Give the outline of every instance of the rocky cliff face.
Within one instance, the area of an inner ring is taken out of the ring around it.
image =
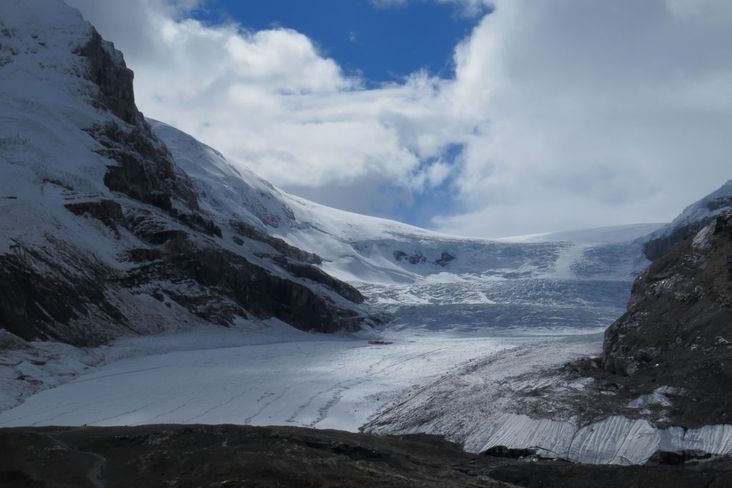
[[[642,273],[635,282],[627,312],[606,330],[602,363],[606,371],[623,377],[622,382],[633,388],[651,390],[667,384],[666,395],[672,397],[674,410],[670,415],[696,423],[729,423],[732,419],[732,345],[732,212],[726,212],[704,227],[693,236],[679,243]]]
[[[125,64],[120,52],[116,50],[112,44],[103,40],[96,30],[92,29],[88,42],[77,49],[76,53],[87,59],[87,67],[86,76],[98,89],[95,102],[99,108],[108,110],[125,122],[135,125],[141,126],[144,120],[135,104],[133,85],[134,73]]]
[[[322,331],[355,330],[368,319],[360,292],[317,268],[320,258],[270,236],[258,222],[248,222],[248,215],[222,214],[196,190],[195,181],[181,170],[166,145],[155,135],[134,103],[133,74],[126,66],[122,56],[73,10],[58,0],[10,0],[0,5],[0,21],[3,37],[0,47],[0,95],[4,100],[0,134],[16,134],[0,140],[0,327],[26,340],[48,339],[80,345],[94,345],[120,335],[151,333],[197,323],[234,324],[241,318],[276,318],[302,329]]]

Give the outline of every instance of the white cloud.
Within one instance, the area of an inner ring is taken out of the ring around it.
[[[493,234],[490,229],[501,229],[502,233],[519,233],[603,224],[669,219],[684,206],[732,177],[728,134],[732,128],[732,84],[727,83],[732,69],[732,59],[724,52],[732,42],[732,17],[720,18],[729,2],[704,2],[717,15],[691,19],[670,11],[666,2],[564,0],[559,2],[498,2],[495,14],[486,17],[457,51],[456,98],[472,106],[471,113],[487,113],[486,131],[467,145],[466,164],[458,184],[469,214],[439,220],[444,229],[459,231],[469,229],[478,234]]]
[[[280,186],[326,187],[330,185],[358,184],[361,178],[378,179],[385,183],[398,182],[408,188],[410,174],[421,158],[439,152],[440,142],[432,134],[439,131],[421,129],[426,125],[437,124],[436,107],[440,81],[418,72],[401,84],[368,90],[361,88],[361,80],[345,75],[334,61],[321,55],[309,38],[293,30],[281,28],[249,32],[236,25],[209,26],[181,16],[186,10],[153,0],[134,0],[120,9],[118,4],[93,0],[68,0],[125,52],[128,63],[135,70],[137,102],[146,115],[166,121],[194,135]]]
[[[281,186],[334,205],[369,212],[385,201],[408,202],[410,193],[454,181],[453,192],[465,214],[436,216],[435,224],[444,230],[490,236],[672,218],[682,207],[732,177],[729,136],[732,130],[732,60],[727,53],[732,41],[732,2],[721,0],[621,0],[497,1],[495,13],[484,17],[470,35],[455,48],[455,77],[441,80],[419,72],[400,83],[370,89],[317,50],[311,38],[284,28],[249,32],[234,24],[209,26],[186,17],[195,2],[68,0],[123,50],[136,75],[137,104],[149,115],[180,127]],[[458,144],[464,148],[458,166],[440,158],[445,146]],[[401,188],[400,192],[374,203],[374,188]],[[478,9],[482,0],[439,0]]]

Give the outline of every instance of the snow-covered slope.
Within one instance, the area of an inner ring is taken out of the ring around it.
[[[169,147],[179,167],[192,176],[197,187],[206,200],[207,205],[222,215],[246,215],[256,222],[261,230],[280,236],[294,246],[316,253],[324,259],[322,266],[324,270],[342,279],[354,282],[376,282],[387,283],[412,282],[422,276],[449,271],[454,274],[469,273],[512,273],[520,268],[541,270],[547,266],[546,257],[558,252],[559,246],[554,244],[513,245],[448,236],[389,220],[360,215],[323,206],[283,192],[251,173],[234,167],[219,153],[181,132],[160,122],[150,121],[154,131]]]
[[[153,131],[169,147],[177,165],[191,176],[203,207],[224,220],[244,215],[263,232],[279,236],[290,244],[322,257],[321,268],[330,274],[353,284],[363,292],[372,306],[392,314],[391,328],[438,332],[448,330],[462,334],[488,329],[501,333],[516,329],[534,329],[537,333],[552,330],[598,330],[605,327],[623,312],[633,276],[647,264],[639,237],[657,229],[660,224],[646,224],[494,240],[462,238],[438,233],[392,221],[355,214],[322,206],[283,192],[238,166],[233,166],[219,153],[174,128],[160,122],[150,121]],[[225,229],[224,221],[216,222]]]
[[[656,235],[666,235],[674,229],[696,222],[718,216],[732,206],[732,179],[713,192],[685,208],[683,212],[669,224],[659,231]]]
[[[202,206],[218,219],[216,223],[224,230],[226,220],[245,216],[262,232],[280,237],[292,245],[318,255],[324,271],[359,288],[372,306],[391,314],[393,327],[431,331],[453,329],[462,333],[488,328],[507,330],[518,328],[587,330],[605,327],[621,314],[628,297],[632,277],[647,264],[637,237],[657,229],[657,223],[500,240],[472,239],[446,235],[388,220],[355,214],[322,206],[283,192],[248,171],[232,165],[219,153],[174,128],[160,122],[150,121],[153,131],[170,149],[177,166],[190,175]]]
[[[683,212],[670,223],[657,230],[645,238],[644,251],[648,259],[655,259],[663,255],[678,242],[692,235],[727,210],[732,209],[732,179],[713,192],[685,208]]]
[[[391,284],[416,282],[428,277],[450,281],[456,275],[484,278],[601,278],[626,281],[645,264],[636,245],[630,246],[630,242],[657,229],[661,224],[647,224],[494,240],[464,238],[447,235],[384,219],[356,214],[323,206],[283,192],[250,172],[228,162],[223,155],[170,126],[150,120],[153,130],[169,147],[178,166],[191,176],[207,206],[219,215],[247,215],[264,231],[281,237],[294,246],[316,253],[324,259],[321,267],[327,272],[348,282]],[[603,259],[613,259],[612,263],[602,263]]]

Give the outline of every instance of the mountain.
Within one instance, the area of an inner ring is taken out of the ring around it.
[[[301,329],[322,331],[355,330],[370,320],[361,295],[356,289],[318,269],[321,258],[262,231],[259,225],[268,210],[253,206],[235,209],[217,207],[217,198],[206,193],[205,181],[188,175],[134,105],[133,74],[125,65],[122,54],[106,41],[77,12],[58,0],[10,0],[0,3],[0,95],[2,99],[0,125],[0,327],[25,340],[54,340],[79,345],[95,345],[121,335],[151,333],[202,323],[230,325],[247,318],[276,318]],[[277,201],[273,206],[270,224],[288,211]],[[206,148],[185,156],[189,161]],[[248,194],[255,194],[260,188],[247,188]]]

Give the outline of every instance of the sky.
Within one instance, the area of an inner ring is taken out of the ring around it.
[[[401,5],[375,4],[367,0],[273,0],[263,1],[211,0],[192,12],[193,17],[208,23],[237,22],[251,31],[281,27],[292,29],[305,35],[316,45],[320,54],[335,60],[346,74],[362,77],[364,82],[371,85],[387,82],[399,82],[411,73],[424,69],[435,75],[446,77],[452,75],[452,55],[455,45],[469,34],[479,17],[455,9],[454,5],[435,2],[406,3]]]
[[[391,218],[453,234],[493,237],[633,223],[669,221],[687,205],[732,179],[732,55],[732,3],[727,0],[560,0],[550,1],[522,0],[192,0],[67,0],[123,51],[128,65],[134,70],[137,104],[147,116],[172,124],[224,153],[232,163],[251,169],[283,189],[321,203],[352,211]]]

